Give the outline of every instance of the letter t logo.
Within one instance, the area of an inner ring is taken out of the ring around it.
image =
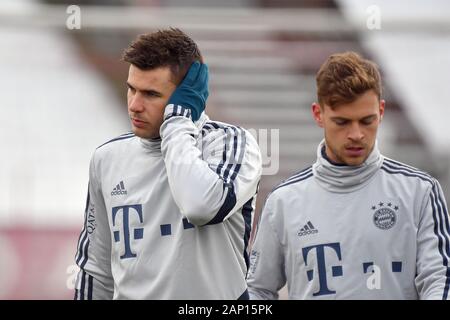
[[[332,248],[336,253],[340,262],[341,260],[341,252],[339,243],[328,243],[324,244],[306,247],[302,249],[302,253],[304,261],[306,266],[308,265],[307,260],[308,254],[312,249],[316,250],[317,261],[318,275],[320,288],[318,292],[314,293],[313,292],[313,296],[318,296],[322,295],[335,294],[336,292],[329,289],[327,285],[327,273],[326,271],[327,267],[325,259],[325,251],[324,253],[326,247]],[[332,276],[335,277],[342,276],[343,273],[342,266],[332,266]],[[307,270],[307,276],[309,281],[312,281],[313,277],[314,270]]]

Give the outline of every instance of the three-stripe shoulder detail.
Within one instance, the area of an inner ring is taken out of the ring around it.
[[[283,187],[306,180],[313,176],[313,173],[312,166],[310,166],[306,168],[295,174],[289,178],[285,180],[280,184],[273,189],[271,193]]]
[[[433,186],[433,177],[426,173],[416,168],[407,165],[400,162],[385,158],[381,167],[382,170],[390,174],[400,174],[407,177],[411,177],[418,178],[424,181],[429,182]]]
[[[104,146],[105,145],[116,141],[128,139],[134,137],[135,135],[135,134],[131,132],[129,133],[123,134],[104,143],[98,147],[96,148],[98,149]]]
[[[235,187],[234,182],[241,168],[243,160],[245,154],[246,138],[245,132],[239,127],[228,125],[224,125],[213,122],[207,122],[202,129],[202,134],[205,134],[210,131],[215,130],[224,130],[225,134],[224,148],[222,154],[221,160],[216,169],[216,173],[223,179],[226,196],[225,200],[223,204],[216,215],[211,221],[207,223],[208,225],[222,222],[229,213],[234,207],[237,201],[235,191]]]

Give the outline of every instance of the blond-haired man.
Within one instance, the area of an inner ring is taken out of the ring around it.
[[[251,299],[277,299],[279,290],[287,283],[290,299],[449,299],[450,270],[448,264],[450,257],[450,234],[448,210],[438,181],[426,173],[383,156],[378,149],[376,139],[378,128],[384,115],[385,101],[381,99],[381,80],[377,65],[353,52],[331,55],[320,69],[317,76],[318,103],[312,103],[313,120],[324,130],[324,139],[317,148],[317,161],[311,166],[286,180],[271,192],[264,207],[251,255],[251,264],[248,276],[249,291]]]

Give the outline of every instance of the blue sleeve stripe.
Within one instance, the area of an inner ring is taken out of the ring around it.
[[[204,124],[204,127],[209,130],[213,129],[214,127],[214,129],[225,128],[222,126],[218,126],[220,125],[214,122],[208,122]]]
[[[83,269],[82,274],[81,285],[80,289],[79,300],[85,300],[84,295],[85,290],[85,286],[86,280],[85,282],[86,273]]]
[[[237,138],[236,132],[237,131],[233,130],[232,146],[230,149],[230,156],[227,160],[228,165],[227,163],[226,169],[223,172],[223,176],[224,180],[228,182],[230,179],[228,178],[231,170],[232,168],[235,164],[237,148],[238,136]]]
[[[93,300],[93,282],[94,278],[83,270],[81,270],[81,285],[79,291],[77,288],[75,291],[75,295],[74,300]]]
[[[188,108],[184,107],[180,105],[173,105],[173,109],[171,113],[168,113],[164,120],[166,121],[167,120],[173,117],[180,116],[187,117],[185,118],[190,118],[191,116],[191,110]]]
[[[79,242],[78,249],[78,256],[76,260],[76,264],[79,265],[81,260],[83,259],[84,255],[84,249],[85,241],[87,241],[87,231],[86,233],[84,229],[83,231],[83,236],[80,243]],[[81,238],[81,235],[80,236]]]
[[[382,170],[391,174],[400,174],[404,176],[418,178],[422,180],[430,183],[433,184],[432,180],[431,180],[428,178],[421,175],[414,173],[410,173],[403,170],[405,169],[395,169],[389,168],[384,162],[383,165],[381,167]]]
[[[395,163],[388,159],[384,159],[386,160],[382,164],[387,167],[389,169],[403,171],[412,174],[414,174],[423,178],[423,180],[426,180],[432,183],[432,177],[427,174],[423,172],[418,170],[414,170],[410,167]]]
[[[131,138],[135,136],[133,133],[126,133],[128,134],[124,134],[116,138],[110,140],[104,143],[95,149],[98,149],[107,144],[117,141]]]
[[[438,240],[438,250],[442,258],[443,265],[446,269],[446,279],[443,294],[443,299],[448,299],[448,293],[450,285],[450,269],[448,265],[450,258],[450,230],[447,210],[444,202],[437,188],[436,182],[434,182],[432,177],[427,174],[413,168],[391,160],[385,159],[381,168],[381,169],[390,174],[400,174],[404,176],[418,178],[424,181],[429,182],[432,186],[432,191],[430,194],[430,198],[433,214],[434,228],[434,232]]]
[[[220,126],[216,123],[212,122],[206,122],[202,127],[201,133],[202,135],[206,135],[206,134],[215,130],[224,130],[224,131],[228,128],[224,126]]]
[[[213,219],[206,224],[204,225],[211,225],[221,223],[229,213],[234,207],[236,203],[237,202],[233,184],[225,184],[224,187],[226,194],[225,200],[221,207]]]
[[[436,200],[437,205],[441,222],[440,230],[444,237],[446,243],[445,250],[447,261],[446,268],[447,266],[446,275],[446,283],[444,288],[443,299],[448,300],[448,295],[450,284],[450,269],[448,264],[450,259],[450,229],[449,218],[447,208],[442,196],[440,192],[436,181],[433,186],[433,193],[435,194]]]
[[[88,260],[88,254],[89,244],[90,242],[89,237],[86,242],[84,247],[85,255],[80,265],[80,268],[84,268]]]
[[[87,238],[87,229],[88,209],[90,200],[90,196],[89,185],[88,187],[88,191],[85,209],[84,225],[79,237],[78,241],[78,245],[76,261],[77,265],[79,265],[79,263],[83,257],[84,255],[83,247]]]
[[[383,162],[383,165],[391,169],[396,170],[402,170],[409,173],[418,175],[426,179],[432,180],[432,177],[425,173],[419,170],[414,170],[407,166],[402,165],[397,163],[395,163],[387,159],[386,158]]]
[[[189,118],[191,115],[192,110],[191,112],[191,110],[186,108],[184,114],[185,117]]]
[[[86,234],[85,229],[84,227],[82,231],[80,234],[77,251],[76,258],[76,264],[79,265],[79,263],[83,257],[84,256],[83,251],[84,242],[86,241],[87,233]]]
[[[250,261],[250,259],[248,253],[248,245],[250,237],[251,232],[252,216],[253,210],[254,212],[253,202],[256,197],[256,195],[253,197],[243,205],[242,209],[242,213],[244,220],[245,225],[244,240],[244,259],[246,264],[247,270],[249,269]]]
[[[411,170],[413,172],[420,173],[430,178],[431,178],[431,176],[424,172],[420,170],[419,169],[408,165],[392,159],[384,157],[384,163],[388,162],[388,163],[401,167]]]
[[[226,194],[225,199],[221,207],[215,216],[207,225],[221,223],[234,207],[237,201],[234,186],[234,182],[241,168],[245,152],[246,140],[245,131],[238,127],[227,125],[223,125],[213,122],[206,122],[202,128],[202,135],[213,130],[223,130],[225,134],[224,146],[221,160],[217,167],[216,172],[224,181],[224,191]]]
[[[234,182],[241,168],[241,163],[242,163],[245,151],[245,142],[246,144],[245,132],[236,128],[224,128],[224,131],[233,132],[233,135],[228,134],[226,135],[227,139],[222,156],[222,161],[219,165],[216,172],[224,179],[224,189],[227,194],[226,195],[224,202],[214,218],[209,222],[207,223],[208,225],[222,222],[235,206],[237,201],[234,186]],[[229,149],[226,145],[230,145]]]
[[[312,166],[310,166],[296,173],[282,182],[281,184],[286,183],[295,179],[301,176],[312,168]]]
[[[430,194],[431,201],[433,214],[434,226],[434,232],[438,239],[438,250],[442,257],[444,267],[446,268],[446,280],[443,293],[443,299],[446,300],[448,299],[448,293],[450,285],[450,269],[448,265],[449,260],[450,256],[450,243],[448,213],[446,209],[445,204],[442,203],[442,199],[437,189],[436,184],[433,184],[432,192]]]
[[[232,180],[230,181],[234,181],[237,176],[237,175],[241,168],[241,163],[240,163],[236,164],[236,165],[234,169],[230,179]]]
[[[231,181],[234,181],[237,176],[238,172],[240,171],[241,165],[242,165],[246,147],[246,137],[245,132],[243,132],[240,128],[239,130],[239,134],[237,131],[239,142],[239,146],[238,148],[239,154],[237,158],[237,162],[235,166],[234,170],[231,176]]]
[[[231,138],[230,135],[226,134],[226,129],[224,129],[225,133],[224,149],[222,153],[222,159],[218,166],[215,172],[221,176],[223,175],[222,173],[222,169],[226,163],[228,150],[229,148],[227,147]]]
[[[201,131],[202,135],[204,135],[209,132],[210,132],[215,129],[211,123],[207,123],[205,124],[204,124]]]
[[[81,242],[79,246],[79,255],[76,261],[77,265],[81,268],[85,268],[84,267],[87,262],[88,258],[88,249],[90,241],[89,240],[87,230],[84,230],[84,234]]]
[[[93,300],[93,278],[90,274],[88,277],[88,295],[87,299],[89,300]]]
[[[230,176],[230,172],[232,169],[234,165],[234,161],[235,157],[237,142],[237,138],[235,135],[233,138],[232,148],[230,148],[230,152],[231,154],[229,158],[227,158],[226,162],[227,164],[225,168],[225,166],[221,167],[226,169],[222,170],[221,175],[223,177],[224,181],[228,182],[230,181],[229,176]]]
[[[433,187],[433,193],[434,193],[437,200],[438,207],[440,215],[443,219],[445,222],[445,224],[442,231],[448,241],[447,242],[446,250],[447,254],[447,255],[450,259],[450,229],[449,216],[448,214],[446,205],[440,192],[438,189],[436,182]]]
[[[300,182],[309,178],[313,176],[312,167],[307,168],[309,169],[302,171],[304,172],[300,174],[294,179],[289,179],[286,181],[282,183],[273,189],[271,192],[272,193],[278,189],[295,183]]]
[[[225,126],[214,122],[208,122],[202,126],[202,133],[204,134],[215,129],[220,129],[224,131],[225,135],[224,149],[222,155],[222,160],[217,167],[216,172],[227,182],[233,181],[238,172],[236,172],[236,167],[238,168],[237,171],[241,168],[237,164],[241,164],[245,151],[245,141],[246,143],[245,132],[241,128],[229,125]],[[239,157],[237,155],[239,151]]]
[[[280,188],[294,183],[302,181],[312,176],[313,175],[312,170],[312,166],[310,166],[306,168],[297,173],[281,182],[281,183],[272,190],[271,193]]]
[[[245,132],[239,128],[230,127],[224,129],[227,134],[225,144],[224,150],[222,156],[222,161],[219,165],[216,171],[227,183],[233,183],[238,174],[242,164],[245,152],[246,141]],[[228,144],[230,146],[227,148]]]

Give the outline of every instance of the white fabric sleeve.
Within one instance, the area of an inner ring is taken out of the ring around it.
[[[261,155],[256,140],[246,130],[233,126],[223,126],[213,123],[202,131],[192,122],[189,110],[180,106],[168,105],[165,111],[165,119],[160,129],[162,154],[165,162],[169,185],[174,199],[183,215],[194,225],[201,225],[221,223],[234,213],[256,194],[258,185],[262,171],[262,164]]]
[[[84,225],[78,241],[78,247],[76,257],[76,263],[80,269],[75,286],[75,299],[80,300],[103,299],[112,299],[114,291],[113,279],[111,271],[111,233],[103,197],[100,188],[100,184],[95,172],[95,152],[90,162],[89,184],[86,204]]]
[[[273,300],[278,299],[278,291],[285,285],[286,281],[284,262],[284,253],[282,244],[275,228],[274,218],[275,218],[271,200],[269,196],[260,218],[254,243],[251,251],[250,260],[250,265],[247,277],[250,299],[253,300]]]
[[[449,265],[450,255],[450,228],[448,211],[445,199],[441,188],[438,181],[434,180],[432,186],[426,196],[422,210],[418,228],[417,253],[416,269],[417,275],[415,281],[420,299],[440,299],[449,300],[450,271]]]

